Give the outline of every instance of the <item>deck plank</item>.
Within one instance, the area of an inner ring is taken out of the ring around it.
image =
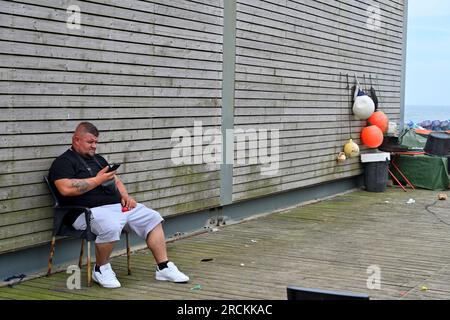
[[[82,272],[82,290],[67,290],[66,285],[67,274],[60,272],[51,276],[25,281],[11,288],[7,287],[0,288],[0,299],[187,299],[286,299],[286,286],[291,285],[332,290],[348,291],[367,294],[373,299],[450,299],[450,249],[447,245],[450,239],[449,227],[450,221],[450,201],[436,201],[438,192],[425,190],[410,190],[406,193],[399,189],[389,188],[385,193],[373,193],[358,191],[333,198],[328,200],[302,206],[240,223],[220,227],[217,232],[205,233],[171,242],[167,244],[169,256],[192,280],[187,284],[177,284],[155,281],[154,276],[155,263],[149,250],[135,251],[132,256],[132,276],[127,275],[126,255],[112,258],[112,264],[122,284],[121,288],[113,290],[103,289],[94,284],[90,289],[85,286],[85,267]],[[367,267],[377,265],[381,271],[381,290],[371,290],[367,288]],[[414,204],[405,203],[411,198],[416,199]],[[436,202],[431,208],[432,213],[424,208]],[[192,290],[196,285],[200,285],[202,289]],[[214,259],[207,262],[201,262],[206,258]]]

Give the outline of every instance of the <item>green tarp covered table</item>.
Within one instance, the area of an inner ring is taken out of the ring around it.
[[[433,190],[445,190],[449,188],[450,176],[448,173],[448,159],[444,157],[425,155],[410,155],[396,154],[393,159],[397,165],[409,181],[416,187]],[[396,170],[392,170],[395,175],[401,182],[406,183],[406,182]]]

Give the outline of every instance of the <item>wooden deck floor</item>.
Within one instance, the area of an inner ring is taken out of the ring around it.
[[[327,200],[237,224],[223,227],[216,232],[207,233],[168,243],[169,256],[192,280],[187,284],[175,284],[155,281],[154,276],[154,261],[148,250],[138,251],[132,255],[133,276],[126,275],[126,256],[113,258],[112,264],[122,284],[122,288],[113,290],[103,289],[94,284],[92,288],[86,288],[83,273],[82,290],[68,290],[65,285],[68,274],[62,273],[22,282],[12,288],[6,287],[0,288],[0,298],[7,299],[286,299],[286,286],[291,285],[315,288],[366,293],[373,299],[450,299],[450,226],[444,223],[450,224],[450,200],[437,202],[434,206],[429,208],[435,215],[427,211],[425,207],[435,202],[438,192],[422,190],[404,192],[398,189],[390,189],[384,193],[354,192]],[[376,265],[381,269],[381,290],[371,290],[367,288],[367,267]],[[411,198],[415,200],[414,204],[405,203]],[[214,259],[207,263],[201,259]]]

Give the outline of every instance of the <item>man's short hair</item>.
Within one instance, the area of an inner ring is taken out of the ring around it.
[[[99,132],[96,126],[89,122],[81,122],[77,127],[75,131],[77,132],[84,133],[89,133],[97,137],[99,136]]]

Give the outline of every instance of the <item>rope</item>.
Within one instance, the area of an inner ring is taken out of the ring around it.
[[[434,206],[439,200],[437,200],[431,204],[426,205],[425,207],[426,211],[430,213],[439,221],[444,224],[448,226],[450,226],[450,224],[443,220],[434,212],[429,209],[429,208]]]
[[[348,118],[349,130],[350,130],[349,134],[351,139],[353,139],[352,134],[351,118],[352,110],[351,98],[352,94],[350,85],[349,81],[348,74],[346,75],[347,79],[347,92],[349,93],[348,96],[348,104],[350,108],[350,110]]]

